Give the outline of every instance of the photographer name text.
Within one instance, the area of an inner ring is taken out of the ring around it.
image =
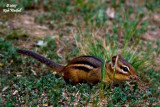
[[[18,13],[22,12],[22,8],[17,8],[17,4],[6,4],[6,8],[4,9],[3,10],[4,14],[5,13],[11,12]]]

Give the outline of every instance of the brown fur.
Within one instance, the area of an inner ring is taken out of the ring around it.
[[[24,50],[17,50],[17,52],[22,54],[30,56],[45,64],[57,72],[62,73],[63,73],[64,80],[67,82],[71,79],[74,85],[75,84],[83,82],[93,83],[97,83],[101,81],[101,70],[102,60],[96,57],[92,56],[81,56],[73,59],[68,65],[64,66],[58,64],[36,53],[30,51]],[[117,61],[117,65],[115,69],[115,77],[113,76],[114,72],[113,66],[114,68],[116,61],[116,56],[113,56],[111,61],[110,62],[106,64],[106,74],[104,82],[118,81],[125,81],[138,79],[137,78],[136,72],[134,68],[131,64],[124,60],[122,55],[118,55],[119,57]],[[129,69],[130,70],[126,73],[121,70],[120,66],[127,66]]]

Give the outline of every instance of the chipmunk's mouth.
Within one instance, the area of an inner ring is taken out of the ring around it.
[[[134,79],[131,79],[128,81],[130,85],[132,85],[136,83],[137,83],[137,79],[133,80]]]
[[[128,78],[132,81],[136,81],[138,78],[138,76],[136,75],[132,75]]]

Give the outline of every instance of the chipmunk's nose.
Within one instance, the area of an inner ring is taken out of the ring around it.
[[[136,75],[131,75],[130,78],[132,80],[137,80],[138,78],[138,76]]]

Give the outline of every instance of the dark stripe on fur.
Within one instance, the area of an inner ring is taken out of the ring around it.
[[[87,68],[88,67],[78,66],[74,66],[71,68],[82,70],[86,72],[89,72],[91,70]]]
[[[81,64],[88,65],[92,67],[97,68],[97,66],[87,61],[78,61],[73,63],[74,64]]]
[[[82,56],[85,57],[91,57],[97,60],[97,61],[104,62],[102,60],[97,57],[93,56]]]

